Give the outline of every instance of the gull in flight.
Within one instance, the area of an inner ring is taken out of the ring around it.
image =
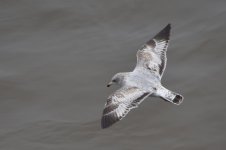
[[[137,53],[137,63],[135,69],[131,72],[127,72],[119,73],[115,74],[107,86],[108,87],[113,84],[117,84],[121,87],[108,97],[107,101],[104,108],[102,117],[101,122],[101,127],[106,128],[112,125],[126,116],[131,109],[135,108],[145,99],[150,96],[159,97],[166,101],[170,102],[177,105],[181,104],[183,100],[183,96],[168,89],[164,87],[161,83],[161,79],[166,66],[167,56],[166,58],[166,53],[169,41],[171,25],[169,24],[156,35],[139,49]]]

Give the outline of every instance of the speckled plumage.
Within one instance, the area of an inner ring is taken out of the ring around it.
[[[110,95],[104,108],[101,123],[102,128],[106,128],[110,126],[120,120],[127,115],[130,110],[137,107],[144,99],[150,96],[160,97],[165,100],[174,104],[179,105],[183,100],[183,96],[169,90],[162,86],[161,81],[162,76],[165,69],[167,60],[166,53],[169,41],[170,31],[171,27],[169,23],[168,25],[155,36],[145,44],[142,48],[138,50],[137,55],[137,64],[135,68],[132,72],[118,73],[114,75],[111,81],[108,86],[114,83],[120,85],[120,88]]]

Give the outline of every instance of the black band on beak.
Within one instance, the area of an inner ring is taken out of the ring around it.
[[[107,85],[107,87],[109,87],[114,83],[111,82],[110,81]]]

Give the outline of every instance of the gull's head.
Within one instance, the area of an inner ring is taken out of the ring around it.
[[[125,73],[118,73],[114,75],[111,80],[107,85],[107,87],[109,87],[114,84],[122,85],[125,77]]]

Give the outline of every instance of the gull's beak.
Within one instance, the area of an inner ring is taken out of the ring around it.
[[[111,82],[110,81],[107,85],[107,87],[109,87],[114,83]]]

